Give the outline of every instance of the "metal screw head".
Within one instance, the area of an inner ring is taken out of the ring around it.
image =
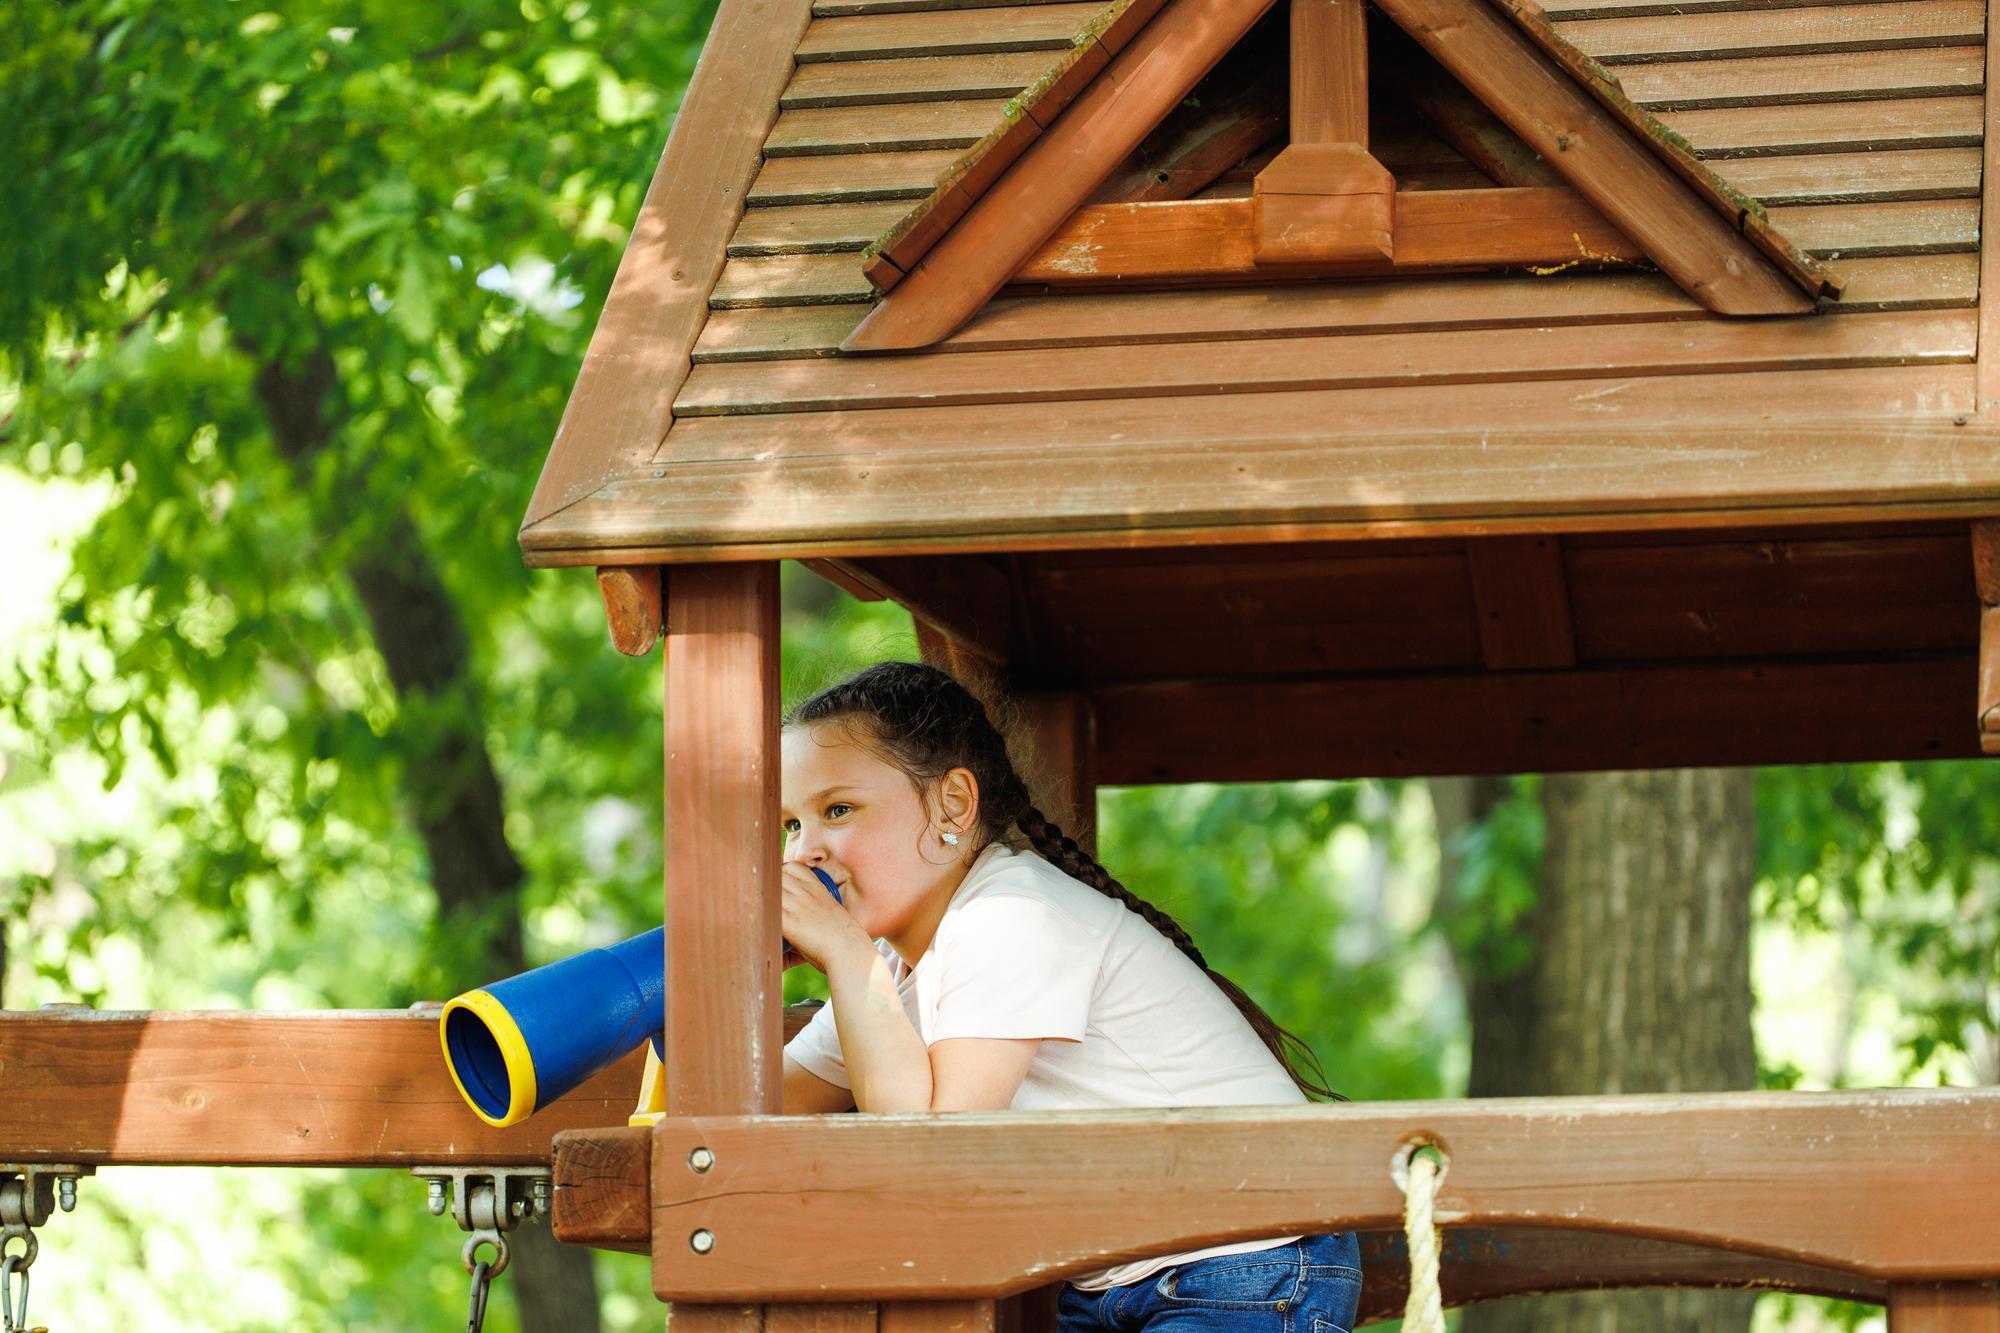
[[[711,1169],[715,1161],[715,1157],[712,1151],[705,1147],[697,1147],[690,1152],[688,1159],[688,1164],[691,1170],[697,1174],[704,1173]]]
[[[434,1215],[442,1215],[446,1207],[445,1181],[440,1178],[433,1178],[428,1181],[428,1211]]]
[[[690,1246],[694,1253],[701,1255],[705,1255],[713,1251],[716,1242],[713,1233],[706,1229],[697,1229],[690,1236]]]
[[[77,1178],[67,1176],[58,1178],[59,1207],[65,1212],[74,1212],[77,1199]]]

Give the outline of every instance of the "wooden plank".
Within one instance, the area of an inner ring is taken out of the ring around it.
[[[765,146],[766,157],[963,148],[976,142],[1004,116],[1004,99],[973,99],[893,104],[868,108],[842,107],[801,108],[782,112]]]
[[[873,1303],[835,1305],[775,1305],[767,1307],[764,1317],[763,1333],[878,1333],[878,1309]]]
[[[1768,204],[1793,204],[1967,198],[1977,197],[1980,185],[1981,149],[1929,149],[1898,152],[1809,155],[1731,160],[1725,167],[1730,184]]]
[[[1985,0],[1924,0],[1923,4],[1894,0],[1887,3],[1850,3],[1763,10],[1705,12],[1561,23],[1560,32],[1592,57],[1607,65],[1654,61],[1756,57],[1783,53],[1821,54],[1985,43]]]
[[[909,559],[893,558],[840,562],[845,572],[908,609],[912,616],[977,652],[1002,663],[1011,657],[1013,596],[1009,578],[984,556],[955,558]]]
[[[734,230],[790,67],[785,55],[800,38],[809,19],[809,0],[723,0],[684,98],[526,513],[523,531],[597,488],[607,477],[653,451],[671,423],[670,404],[688,367],[689,353],[706,318],[708,295],[721,268],[726,237]]]
[[[930,57],[922,56],[863,62],[836,62],[799,65],[780,98],[782,108],[882,105],[942,99],[1011,97],[1032,81],[1050,64],[1047,52],[1037,50]]]
[[[750,188],[750,207],[823,203],[853,203],[921,198],[928,194],[937,178],[958,156],[951,150],[920,151],[817,157],[774,158],[765,163]]]
[[[1888,1333],[2000,1333],[2000,1284],[1991,1282],[1933,1284],[1892,1284],[1887,1293]]]
[[[1887,313],[1766,325],[1717,320],[1632,325],[1611,340],[1595,329],[1545,330],[1528,339],[1511,330],[1387,334],[1364,341],[1341,337],[1161,346],[1138,358],[1119,348],[926,355],[860,363],[836,359],[697,367],[674,406],[678,416],[1067,401],[1244,392],[1604,376],[1963,363],[1974,354],[1974,317],[1967,311]]]
[[[1010,739],[1019,739],[1022,753],[1016,755],[1017,767],[1041,803],[1042,812],[1094,856],[1097,807],[1094,716],[1087,696],[1074,691],[1019,694],[1014,697],[1014,725]]]
[[[910,11],[814,19],[795,48],[799,65],[832,61],[855,61],[932,56],[1066,49],[1087,23],[1104,9],[1103,0],[1075,0],[1071,2],[1000,6],[984,9],[975,22],[949,11]]]
[[[1975,688],[1975,713],[1980,747],[1983,753],[1990,755],[2000,754],[2000,607],[1986,605],[1980,612],[1978,672]]]
[[[1108,784],[1257,781],[1643,769],[1694,766],[1858,762],[1975,757],[1979,746],[1965,720],[1963,701],[1974,686],[1969,657],[1863,663],[1740,662],[1496,674],[1326,678],[1309,682],[1120,685],[1097,688],[1100,779]]]
[[[1257,37],[1270,29],[1254,29],[1196,87],[1195,93],[1174,108],[1094,190],[1089,202],[1102,203],[1186,198],[1285,133],[1289,70],[1281,55]]]
[[[773,255],[849,251],[857,252],[896,221],[906,210],[901,202],[885,201],[869,203],[783,206],[748,209],[729,246],[730,258]]]
[[[1368,144],[1368,48],[1363,0],[1291,0],[1290,9],[1290,143],[1345,143]]]
[[[613,646],[623,655],[642,656],[650,652],[662,629],[661,572],[659,566],[616,566],[600,568],[597,572],[599,589],[606,611]]]
[[[239,1012],[103,1012],[79,1008],[0,1013],[0,1064],[9,1079],[5,1156],[11,1161],[127,1165],[409,1166],[429,1163],[546,1164],[551,1136],[564,1130],[624,1122],[638,1095],[642,1058],[635,1052],[521,1125],[502,1130],[484,1125],[460,1099],[440,1053],[436,1005],[411,1011]]]
[[[1545,669],[1575,666],[1576,651],[1560,538],[1551,535],[1486,538],[1467,542],[1466,555],[1484,663],[1489,670]]]
[[[881,1333],[997,1333],[997,1314],[995,1302],[991,1300],[967,1300],[963,1301],[907,1301],[881,1305]]]
[[[2000,245],[1983,255],[1980,273],[1980,350],[1976,393],[1979,411],[1985,412],[2000,403]],[[1982,216],[2000,216],[2000,156],[2000,90],[1987,89],[1983,111],[1984,139],[1982,154]],[[1989,63],[2000,49],[2000,6],[1988,4],[1987,50]]]
[[[1192,87],[1213,62],[1242,36],[1271,0],[1176,0],[1148,23],[996,184],[983,193],[953,228],[847,338],[848,350],[884,350],[926,345],[947,336],[980,307]]]
[[[1462,83],[1685,290],[1720,313],[1795,313],[1810,307],[1805,294],[1702,196],[1510,21],[1491,9],[1459,0],[1378,0],[1379,7]]]
[[[1661,122],[1687,139],[1696,151],[1709,158],[1866,150],[1872,152],[1931,147],[1974,147],[1982,142],[1984,106],[1979,96],[1942,97],[1843,102],[1784,107],[1713,108],[1660,113]]]
[[[726,265],[711,297],[711,307],[717,311],[852,303],[868,299],[873,290],[863,273],[861,258],[856,251],[820,254],[799,254],[731,259]]]
[[[1878,3],[1880,0],[1548,0],[1541,6],[1552,20],[1576,20],[1654,15],[1705,14],[1731,11],[1794,8],[1801,3],[1837,4],[1850,3]]]
[[[1980,206],[1976,200],[1782,206],[1770,210],[1773,221],[1811,251],[1835,258],[1905,254],[1963,253],[1978,250]]]
[[[1517,187],[1561,185],[1561,177],[1497,117],[1413,41],[1389,28],[1377,34],[1377,48],[1385,55],[1394,74],[1393,88],[1425,123],[1499,185]]]
[[[1976,93],[1983,87],[1985,63],[1983,48],[1967,46],[1812,55],[1786,55],[1620,67],[1616,75],[1630,98],[1656,110],[1763,105],[1784,105],[1908,96],[1914,97]]]
[[[655,1145],[663,1158],[706,1145],[730,1170],[655,1182],[655,1235],[703,1226],[718,1238],[712,1254],[669,1253],[659,1279],[663,1294],[716,1298],[754,1292],[822,1299],[903,1291],[938,1296],[1003,1293],[1146,1255],[1275,1233],[1396,1227],[1403,1202],[1389,1167],[1415,1138],[1442,1144],[1449,1161],[1440,1211],[1460,1225],[1550,1224],[1747,1248],[1893,1280],[1984,1280],[2000,1267],[2000,1219],[1984,1204],[2000,1186],[2000,1160],[1982,1149],[2000,1130],[2000,1090],[1519,1099],[1314,1107],[1082,1113],[983,1113],[917,1117],[714,1117],[664,1122]],[[785,1244],[810,1228],[820,1245]],[[1691,1179],[1687,1161],[1698,1153],[1706,1169]]]
[[[1064,3],[1066,0],[815,0],[814,13],[816,17],[832,17],[848,15],[926,11],[988,9],[1008,5],[1047,3]]]

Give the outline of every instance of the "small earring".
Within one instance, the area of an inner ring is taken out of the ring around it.
[[[942,839],[946,844],[954,846],[958,845],[960,839],[958,833],[951,830],[947,829],[941,831],[940,835]]]

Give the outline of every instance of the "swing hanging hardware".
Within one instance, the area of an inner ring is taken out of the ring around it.
[[[28,1271],[38,1255],[39,1243],[33,1229],[44,1225],[58,1207],[66,1213],[76,1209],[78,1179],[94,1174],[94,1166],[45,1163],[28,1164],[0,1163],[0,1328],[6,1333],[46,1333],[46,1329],[31,1329],[26,1320],[30,1283]],[[22,1242],[19,1253],[14,1250],[15,1240]]]
[[[413,1168],[411,1174],[427,1181],[428,1209],[434,1216],[449,1213],[468,1237],[460,1255],[471,1280],[467,1333],[481,1333],[490,1282],[507,1268],[511,1254],[504,1234],[523,1221],[546,1217],[550,1209],[551,1177],[548,1167],[493,1167],[429,1166]],[[481,1246],[491,1247],[494,1256],[488,1259],[477,1256]]]

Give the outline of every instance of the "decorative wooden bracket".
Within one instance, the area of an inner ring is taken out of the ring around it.
[[[657,565],[599,567],[597,574],[599,587],[606,611],[612,642],[620,653],[636,657],[648,654],[663,631],[662,569]]]
[[[1255,179],[1253,186],[1253,250],[1256,263],[1266,265],[1389,260],[1394,254],[1395,180],[1368,150],[1368,58],[1364,0],[1291,0],[1291,142]]]
[[[2000,756],[2000,519],[1974,520],[1971,533],[1976,587],[1981,607],[1977,696],[1977,712],[1981,749],[1984,754]]]

